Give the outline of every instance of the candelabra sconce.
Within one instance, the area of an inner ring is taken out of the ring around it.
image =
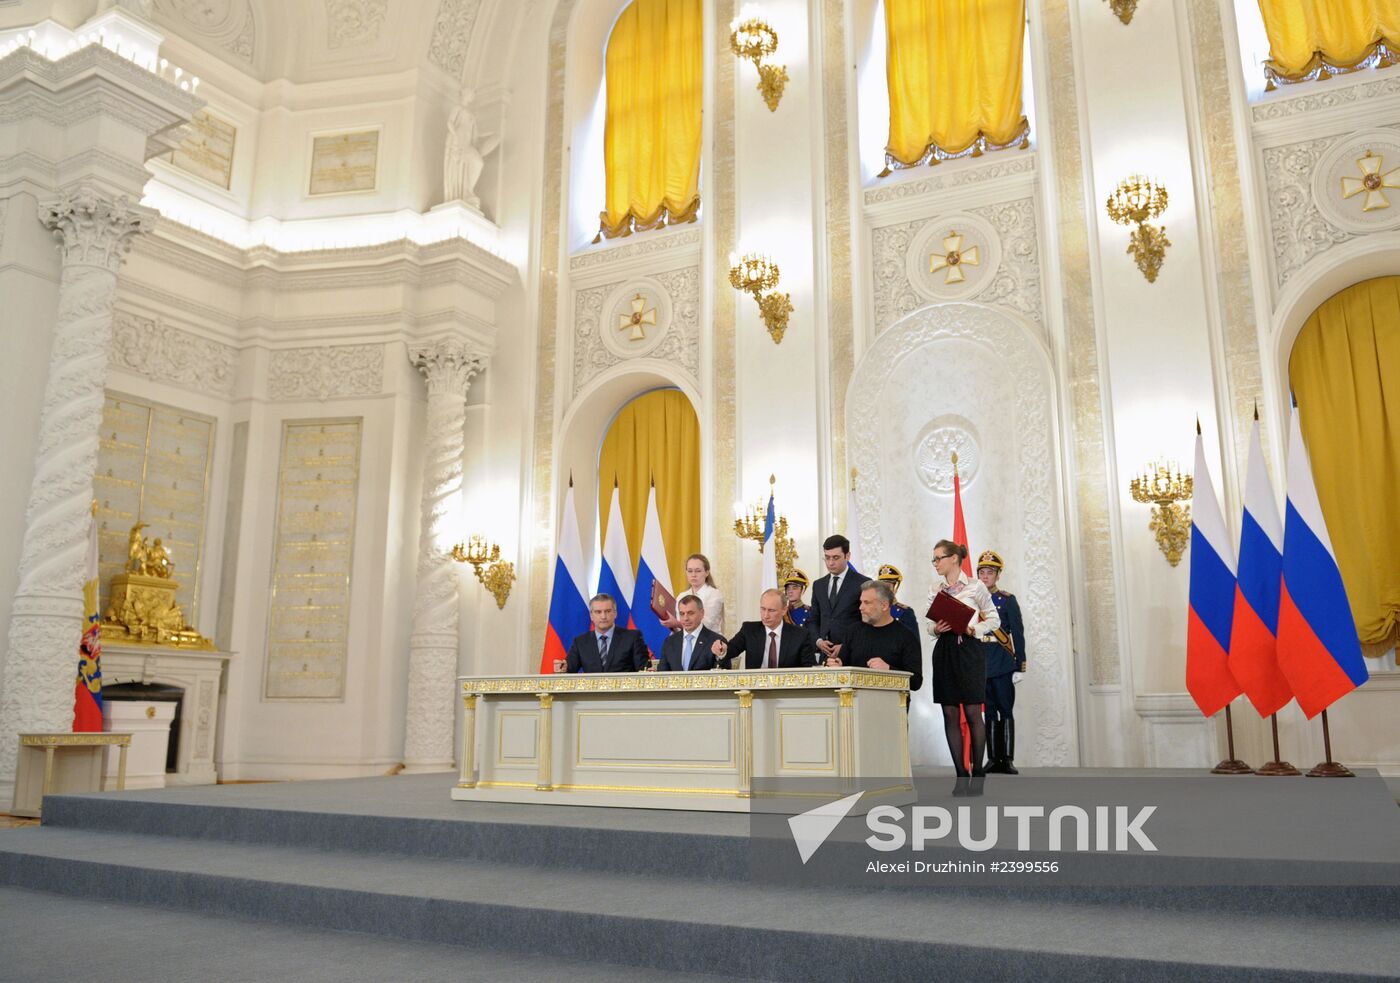
[[[467,542],[454,545],[451,554],[454,560],[471,564],[479,582],[494,596],[499,610],[503,609],[515,578],[514,563],[500,559],[500,545],[489,543],[483,535],[472,535]]]
[[[767,501],[760,501],[746,508],[743,503],[735,503],[736,517],[734,527],[736,537],[756,542],[761,555],[764,551],[767,509]],[[798,556],[794,542],[789,534],[788,520],[783,515],[776,515],[773,535],[776,567],[780,584],[793,572]],[[775,476],[770,474],[770,490],[775,484]]]
[[[1165,211],[1168,205],[1168,193],[1165,187],[1139,175],[1133,175],[1119,183],[1106,202],[1107,214],[1114,223],[1126,226],[1136,225],[1126,251],[1135,258],[1136,264],[1149,283],[1155,282],[1165,258],[1165,251],[1171,244],[1163,227],[1146,224]]]
[[[758,88],[771,113],[775,112],[789,78],[785,66],[762,63],[764,59],[775,53],[778,45],[778,37],[774,28],[765,20],[758,7],[746,6],[731,22],[731,49],[736,57],[751,60],[758,71]]]
[[[1190,540],[1191,521],[1190,506],[1181,502],[1189,502],[1193,493],[1193,477],[1181,473],[1179,466],[1162,463],[1149,465],[1142,474],[1133,478],[1130,483],[1130,491],[1134,501],[1155,506],[1148,527],[1154,533],[1159,547],[1171,566],[1177,567]]]
[[[789,318],[794,309],[789,294],[775,291],[780,279],[780,269],[769,257],[746,253],[741,260],[731,253],[730,283],[735,289],[751,294],[757,303],[760,315],[775,344],[780,344],[787,327]]]
[[[1107,0],[1112,11],[1120,20],[1125,25],[1130,23],[1137,8],[1138,0]]]

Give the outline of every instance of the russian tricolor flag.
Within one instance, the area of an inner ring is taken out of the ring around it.
[[[616,478],[608,516],[608,524],[602,548],[602,561],[597,592],[610,595],[615,599],[617,608],[617,624],[622,627],[636,628],[631,616],[631,604],[635,589],[635,578],[621,512]]]
[[[587,601],[583,585],[586,581],[581,540],[574,500],[573,482],[571,477],[565,501],[549,611],[549,617],[540,673],[552,673],[555,660],[566,659],[569,646],[575,637],[588,631],[591,623]]]
[[[1248,461],[1233,621],[1229,642],[1229,664],[1231,672],[1260,716],[1270,716],[1287,704],[1294,694],[1278,665],[1277,640],[1284,531],[1264,461],[1257,415],[1253,425]]]
[[[761,589],[766,590],[779,588],[776,558],[776,511],[774,494],[770,490],[770,497],[765,516],[765,525],[761,566]]]
[[[1198,426],[1195,449],[1190,550],[1190,574],[1186,669],[1187,689],[1204,715],[1210,717],[1229,704],[1242,690],[1230,670],[1228,660],[1236,590],[1235,568],[1221,508],[1206,464],[1202,437]]]
[[[1291,415],[1278,632],[1278,663],[1305,715],[1310,719],[1368,679],[1355,624],[1318,498],[1296,406]]]
[[[653,606],[654,600],[669,607],[674,601],[674,593],[671,589],[668,563],[661,528],[654,483],[650,489],[644,529],[642,546],[631,605],[632,619],[652,653],[659,655],[662,645],[671,632],[661,622]]]

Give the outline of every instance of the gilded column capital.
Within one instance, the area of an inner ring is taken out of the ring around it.
[[[451,395],[465,399],[472,377],[485,368],[487,360],[486,354],[470,344],[454,339],[446,339],[408,347],[409,360],[426,378],[430,396],[442,394]]]
[[[98,267],[116,273],[135,235],[152,231],[159,216],[155,210],[135,203],[125,196],[109,197],[86,184],[62,193],[58,198],[39,203],[38,220],[50,230],[60,245],[65,265]]]

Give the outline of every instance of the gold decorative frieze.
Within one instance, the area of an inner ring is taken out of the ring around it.
[[[904,673],[857,668],[826,669],[811,668],[798,670],[721,671],[689,673],[618,673],[467,677],[459,677],[461,692],[472,695],[517,694],[537,697],[549,693],[621,693],[694,691],[737,692],[742,690],[861,689],[908,691],[909,676]]]
[[[355,419],[284,421],[279,471],[272,586],[264,680],[264,699],[339,700],[344,693],[351,595],[351,574],[362,421]]]
[[[377,184],[377,166],[380,132],[376,129],[312,136],[310,176],[308,194],[314,196],[375,191]]]
[[[122,573],[146,575],[146,569],[132,569],[131,528],[138,521],[161,547],[154,564],[176,565],[180,572],[179,582],[173,584],[173,601],[192,623],[196,623],[209,472],[211,466],[215,420],[206,416],[108,391],[105,398],[94,489],[99,537],[99,606],[105,612],[111,605],[111,582]]]

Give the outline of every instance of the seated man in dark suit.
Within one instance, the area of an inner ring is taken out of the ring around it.
[[[692,594],[683,597],[677,604],[677,617],[682,629],[668,637],[663,644],[657,671],[688,671],[709,670],[717,668],[714,646],[716,642],[723,642],[723,636],[703,626],[704,606],[699,596]]]
[[[614,599],[609,594],[598,594],[590,600],[590,615],[594,629],[573,639],[567,655],[567,669],[568,673],[587,672],[631,672],[643,670],[649,662],[649,654],[640,631],[616,626],[617,611]]]
[[[722,666],[727,669],[732,668],[734,659],[741,655],[745,656],[744,669],[787,669],[814,666],[816,652],[812,639],[806,630],[787,622],[784,616],[787,606],[782,594],[776,589],[768,589],[761,594],[759,608],[760,620],[744,622],[735,636],[726,643],[722,641],[715,644],[715,653],[722,657]]]

